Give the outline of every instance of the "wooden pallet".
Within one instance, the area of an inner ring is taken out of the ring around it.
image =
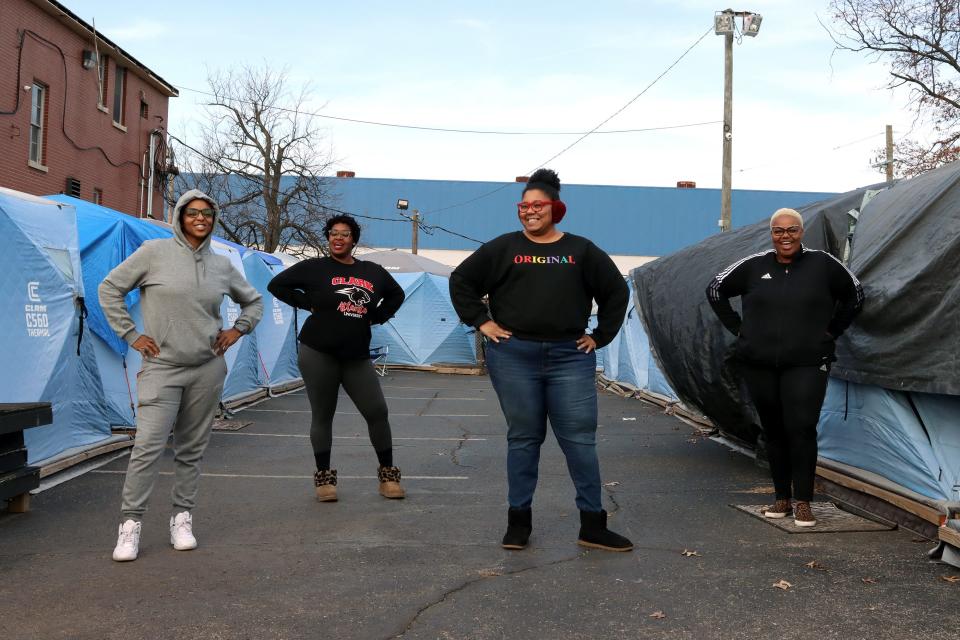
[[[27,454],[23,438],[23,430],[53,423],[52,408],[50,403],[0,403],[0,501],[8,501],[7,511],[14,513],[23,513],[29,509],[30,499],[29,492],[39,486],[40,474],[39,468],[26,466]]]

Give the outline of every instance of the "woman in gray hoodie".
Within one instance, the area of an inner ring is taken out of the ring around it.
[[[99,288],[100,303],[112,329],[143,356],[143,366],[138,375],[137,432],[123,488],[121,514],[122,518],[113,559],[120,562],[137,559],[142,518],[158,473],[158,463],[172,429],[174,436],[175,483],[172,495],[174,514],[170,519],[171,543],[177,551],[196,548],[191,512],[196,496],[202,460],[223,388],[227,368],[222,354],[244,335],[252,331],[262,316],[261,296],[234,267],[227,257],[214,254],[209,245],[220,208],[210,197],[198,190],[189,190],[178,199],[173,216],[173,238],[148,241],[109,273]],[[140,290],[145,332],[139,333],[123,299],[133,289]],[[226,294],[241,305],[241,314],[231,328],[224,329],[219,309]]]

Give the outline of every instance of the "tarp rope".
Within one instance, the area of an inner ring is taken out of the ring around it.
[[[81,352],[81,346],[84,330],[84,323],[88,313],[85,303],[84,297],[78,296],[76,302],[78,308],[79,318],[79,326],[77,346],[77,355],[79,356]]]

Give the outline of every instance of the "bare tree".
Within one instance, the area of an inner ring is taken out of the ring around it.
[[[906,139],[897,144],[897,175],[912,176],[960,158],[960,9],[956,0],[831,0],[830,8],[835,22],[829,30],[838,49],[855,52],[864,52],[889,66],[889,88],[909,88],[911,104],[918,118],[930,124],[934,134],[932,143]]]
[[[177,185],[182,189],[197,187],[217,199],[223,211],[219,223],[225,237],[235,242],[269,252],[278,250],[297,255],[318,255],[324,251],[322,228],[334,199],[326,176],[333,162],[323,130],[315,124],[315,117],[304,110],[309,95],[306,87],[296,94],[289,92],[287,74],[264,66],[259,68],[247,67],[211,75],[208,79],[211,99],[206,107],[206,120],[200,124],[196,144],[179,140],[178,160],[181,170]]]

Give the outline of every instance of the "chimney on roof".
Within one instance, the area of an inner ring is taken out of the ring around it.
[[[696,181],[678,181],[675,186],[679,189],[696,189]]]
[[[354,178],[357,174],[353,171],[345,170],[341,170],[336,172],[336,177],[341,178]]]
[[[525,183],[529,182],[529,176],[518,176],[515,178],[515,182],[520,183]]]

